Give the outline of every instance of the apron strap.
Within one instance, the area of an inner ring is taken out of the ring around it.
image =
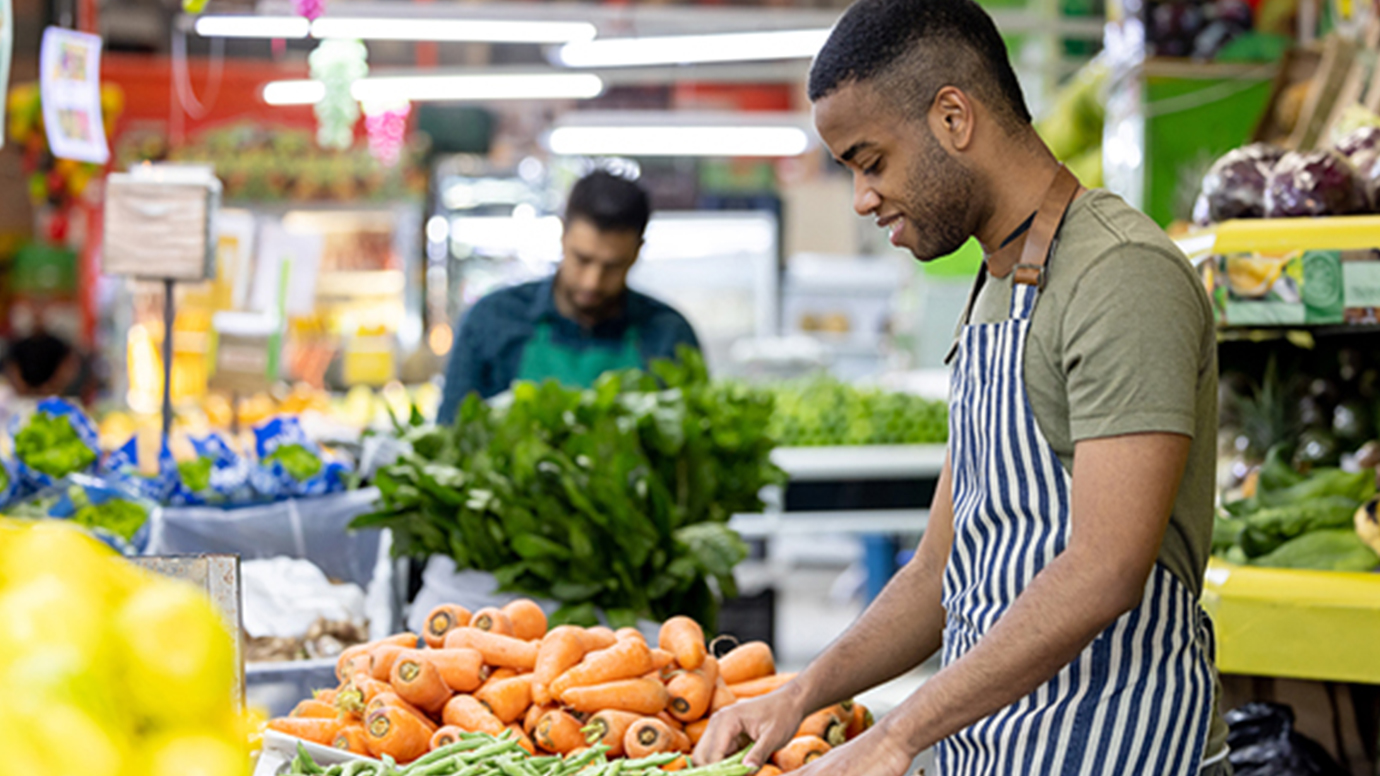
[[[1060,165],[1029,228],[1024,235],[985,258],[986,267],[1009,265],[1014,263],[1013,282],[1043,289],[1045,277],[1045,265],[1055,242],[1055,238],[1064,216],[1080,187],[1079,181],[1065,166]]]

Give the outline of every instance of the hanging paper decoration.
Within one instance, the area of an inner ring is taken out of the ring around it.
[[[293,0],[293,5],[297,14],[313,21],[324,13],[325,9],[325,0]]]
[[[398,163],[404,145],[408,115],[410,111],[410,103],[405,100],[392,103],[369,103],[364,106],[367,137],[370,152],[376,160],[386,167],[392,167]]]
[[[325,93],[322,99],[314,105],[314,111],[318,122],[317,141],[322,148],[345,150],[352,146],[354,127],[360,116],[359,104],[351,94],[352,83],[368,75],[367,50],[361,41],[329,39],[321,42],[309,57],[311,77],[325,86]]]

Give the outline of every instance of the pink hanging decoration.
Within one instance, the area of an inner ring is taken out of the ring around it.
[[[325,9],[326,0],[293,0],[294,7],[297,14],[313,21],[324,13]]]
[[[368,144],[371,153],[376,160],[386,167],[391,167],[397,164],[400,159],[405,139],[410,102],[403,102],[383,106],[365,105],[365,122]]]

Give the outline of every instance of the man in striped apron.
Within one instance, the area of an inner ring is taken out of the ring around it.
[[[987,254],[951,357],[950,437],[946,461],[921,547],[856,624],[792,682],[766,697],[734,705],[715,716],[695,752],[698,762],[713,762],[752,739],[747,763],[759,764],[793,737],[803,716],[909,671],[942,648],[943,668],[870,731],[798,771],[803,776],[902,776],[919,752],[934,746],[942,776],[1183,776],[1227,774],[1224,726],[1217,711],[1211,626],[1197,602],[1211,534],[1216,425],[1216,346],[1210,302],[1187,261],[1155,225],[1110,193],[1084,190],[1035,134],[1001,38],[990,18],[972,0],[860,0],[843,15],[811,68],[810,91],[820,136],[854,178],[855,209],[889,230],[891,242],[926,262],[952,253],[972,235]]]

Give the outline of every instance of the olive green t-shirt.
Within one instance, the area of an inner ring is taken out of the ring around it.
[[[1214,509],[1217,425],[1217,346],[1213,314],[1204,286],[1182,253],[1154,222],[1111,193],[1093,189],[1072,202],[1046,268],[1046,284],[1033,311],[1023,364],[1028,398],[1040,430],[1071,474],[1077,441],[1144,432],[1169,432],[1192,437],[1191,449],[1158,560],[1197,596],[1201,595],[1204,571],[1210,552]],[[1013,275],[1002,278],[987,275],[966,316],[973,324],[1008,320]],[[1217,716],[1207,753],[1219,752],[1225,741],[1225,728]]]

